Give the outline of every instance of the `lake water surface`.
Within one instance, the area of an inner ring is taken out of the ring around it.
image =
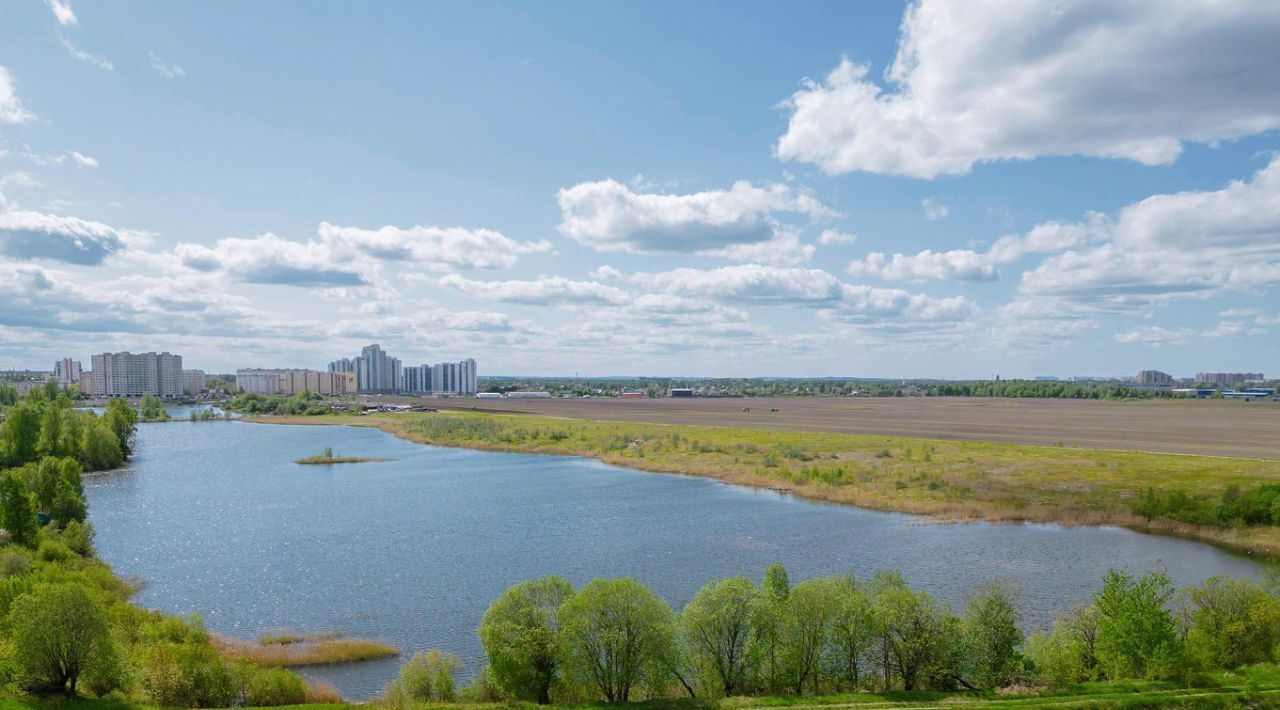
[[[458,653],[472,671],[483,659],[475,630],[488,603],[511,583],[557,573],[579,585],[596,576],[633,576],[680,608],[707,580],[741,574],[757,579],[772,560],[784,563],[794,579],[851,572],[863,578],[889,568],[959,609],[973,584],[996,579],[1018,583],[1026,628],[1044,628],[1056,612],[1088,598],[1109,566],[1139,573],[1163,567],[1180,586],[1214,575],[1257,576],[1260,570],[1254,561],[1206,545],[1114,528],[1063,528],[1051,525],[931,524],[917,517],[818,503],[699,478],[638,472],[582,458],[484,452],[417,445],[369,428],[269,425],[216,421],[140,425],[134,461],[128,469],[87,477],[86,488],[99,554],[119,572],[146,581],[138,603],[177,614],[200,612],[210,630],[249,640],[268,630],[337,631],[389,641],[406,651],[406,657],[305,672],[332,681],[350,698],[365,698],[380,690],[411,652],[436,647]],[[300,466],[291,462],[328,447],[341,455],[391,457],[392,462],[326,466]]]

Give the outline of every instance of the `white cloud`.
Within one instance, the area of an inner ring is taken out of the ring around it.
[[[0,123],[19,124],[29,122],[35,118],[34,114],[26,110],[16,94],[12,77],[7,68],[0,66]]]
[[[360,269],[348,263],[341,263],[335,260],[328,245],[322,242],[310,241],[303,243],[283,239],[271,233],[251,238],[231,238],[218,240],[212,248],[197,244],[184,243],[177,246],[174,252],[183,265],[191,269],[206,272],[222,272],[240,281],[248,283],[324,288],[365,286],[371,282]]]
[[[509,269],[517,262],[519,255],[550,252],[553,247],[546,241],[519,243],[494,230],[482,229],[448,228],[415,225],[409,228],[387,226],[374,230],[338,226],[325,222],[318,227],[319,236],[336,249],[349,249],[377,259],[414,262],[445,269],[459,268],[474,269]]]
[[[927,197],[922,200],[921,205],[925,219],[931,221],[937,221],[946,218],[949,213],[949,206],[939,203],[934,197]]]
[[[1106,238],[1110,225],[1104,215],[1091,213],[1084,222],[1076,224],[1048,222],[1037,225],[1023,235],[1007,235],[1000,238],[985,252],[963,249],[940,252],[925,250],[914,255],[896,254],[890,257],[881,252],[871,252],[864,259],[852,261],[847,268],[848,273],[858,276],[872,275],[887,280],[917,282],[933,280],[950,280],[974,282],[994,281],[1000,278],[999,266],[1015,262],[1031,254],[1060,252]]]
[[[855,243],[857,239],[856,235],[831,229],[826,229],[821,232],[818,240],[821,245],[846,245]]]
[[[76,218],[46,214],[38,212],[17,210],[0,212],[0,253],[20,260],[47,259],[82,265],[98,265],[112,254],[133,246],[139,246],[147,241],[148,235],[137,231],[117,229],[108,225]]]
[[[1144,306],[1182,297],[1206,297],[1230,290],[1241,291],[1263,289],[1280,284],[1280,156],[1247,181],[1232,182],[1220,190],[1184,192],[1150,197],[1124,208],[1116,219],[1091,224],[1105,244],[1052,257],[1023,276],[1019,291],[1031,297],[1055,296],[1080,302],[1116,306]]]
[[[576,281],[560,277],[546,277],[533,280],[483,281],[466,279],[456,273],[439,278],[438,284],[479,300],[534,305],[572,305],[595,304],[615,305],[627,302],[630,298],[626,292],[618,288],[590,281]]]
[[[1188,342],[1196,336],[1196,332],[1188,328],[1175,328],[1171,329],[1158,326],[1144,326],[1125,332],[1115,334],[1114,338],[1117,342],[1127,344],[1142,344],[1156,346],[1183,344]]]
[[[822,311],[820,315],[829,320],[857,323],[881,321],[886,319],[901,318],[910,321],[956,321],[964,319],[976,313],[976,307],[964,297],[937,298],[896,289],[877,288],[864,285],[846,285],[842,286],[841,299],[836,307]]]
[[[59,39],[70,55],[77,60],[85,62],[104,70],[109,71],[114,71],[114,65],[108,60],[80,49],[71,43],[66,37],[59,35]]]
[[[841,285],[838,279],[825,271],[817,269],[791,268],[753,264],[745,264],[706,270],[687,268],[680,268],[665,272],[636,274],[633,278],[636,282],[653,289],[676,295],[714,299],[733,303],[767,305],[804,304],[820,304],[837,301],[841,295]]]
[[[99,166],[99,162],[93,157],[74,151],[70,151],[70,154],[73,160],[80,166],[96,168]]]
[[[69,3],[64,0],[47,0],[47,4],[53,13],[59,25],[65,26],[77,24],[77,19]]]
[[[626,277],[621,271],[609,265],[603,265],[591,271],[588,275],[593,281],[611,281],[622,280]]]
[[[833,174],[862,171],[927,178],[968,172],[975,163],[1053,155],[1081,155],[1127,159],[1150,165],[1169,164],[1179,156],[1184,141],[1205,143],[1245,136],[1280,127],[1280,50],[1280,5],[1270,0],[1151,2],[1033,0],[1012,5],[1001,0],[921,0],[908,6],[901,26],[897,54],[882,86],[869,78],[869,66],[845,59],[821,82],[809,81],[784,104],[791,111],[788,129],[775,146],[778,158],[812,163]]]
[[[799,244],[797,234],[783,226],[774,215],[781,213],[804,214],[817,219],[835,214],[814,198],[785,185],[772,183],[759,186],[741,180],[727,190],[713,190],[681,195],[638,192],[610,178],[602,181],[582,183],[559,191],[557,197],[562,215],[559,231],[567,237],[599,251],[647,254],[697,254],[743,260],[757,260],[764,256],[776,263],[794,263],[808,259],[813,249]]]
[[[151,67],[158,73],[167,78],[177,78],[185,76],[186,72],[182,67],[175,63],[167,62],[151,52],[149,54]]]

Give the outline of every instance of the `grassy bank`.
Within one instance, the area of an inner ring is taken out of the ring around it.
[[[1066,524],[1117,525],[1148,532],[1192,538],[1263,555],[1280,554],[1280,526],[1219,528],[1137,516],[1131,509],[1147,489],[1184,492],[1190,496],[1219,495],[1233,485],[1247,488],[1280,481],[1280,461],[893,437],[553,418],[540,416],[445,412],[323,417],[263,417],[254,422],[371,426],[419,443],[489,450],[588,456],[610,463],[644,470],[710,477],[733,483],[788,491],[809,498],[877,509],[928,515],[951,521],[1030,521]]]
[[[669,700],[632,703],[627,706],[652,710],[744,710],[748,708],[831,708],[844,707],[867,708],[898,707],[1031,708],[1173,708],[1280,707],[1280,670],[1271,664],[1209,675],[1190,688],[1167,682],[1089,683],[1057,689],[1026,689],[1015,692],[958,692],[954,693],[916,692],[865,693],[821,696],[734,698],[711,700]],[[0,698],[0,710],[150,710],[155,707],[122,699],[24,695]],[[425,708],[456,708],[463,710],[533,709],[539,707],[528,702],[421,704]],[[347,706],[331,704],[308,704],[288,707],[310,710],[335,710]],[[578,705],[557,705],[551,707],[580,709],[614,707],[600,703]]]

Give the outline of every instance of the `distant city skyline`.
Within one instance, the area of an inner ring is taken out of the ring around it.
[[[415,3],[372,6],[291,2],[151,4],[21,0],[0,6],[0,369],[47,368],[61,358],[120,351],[185,353],[187,366],[218,374],[242,368],[317,368],[375,342],[407,363],[483,360],[485,372],[521,376],[758,376],[988,379],[1137,373],[1280,372],[1280,300],[1280,3],[1132,3],[1035,1],[1019,4],[958,0],[852,3]]]

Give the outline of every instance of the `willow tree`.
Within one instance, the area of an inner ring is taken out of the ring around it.
[[[478,633],[488,658],[494,679],[503,690],[518,698],[544,704],[550,703],[552,691],[562,680],[565,649],[558,621],[559,608],[574,594],[573,586],[566,580],[555,575],[516,584],[505,591],[492,603],[484,615]]]

